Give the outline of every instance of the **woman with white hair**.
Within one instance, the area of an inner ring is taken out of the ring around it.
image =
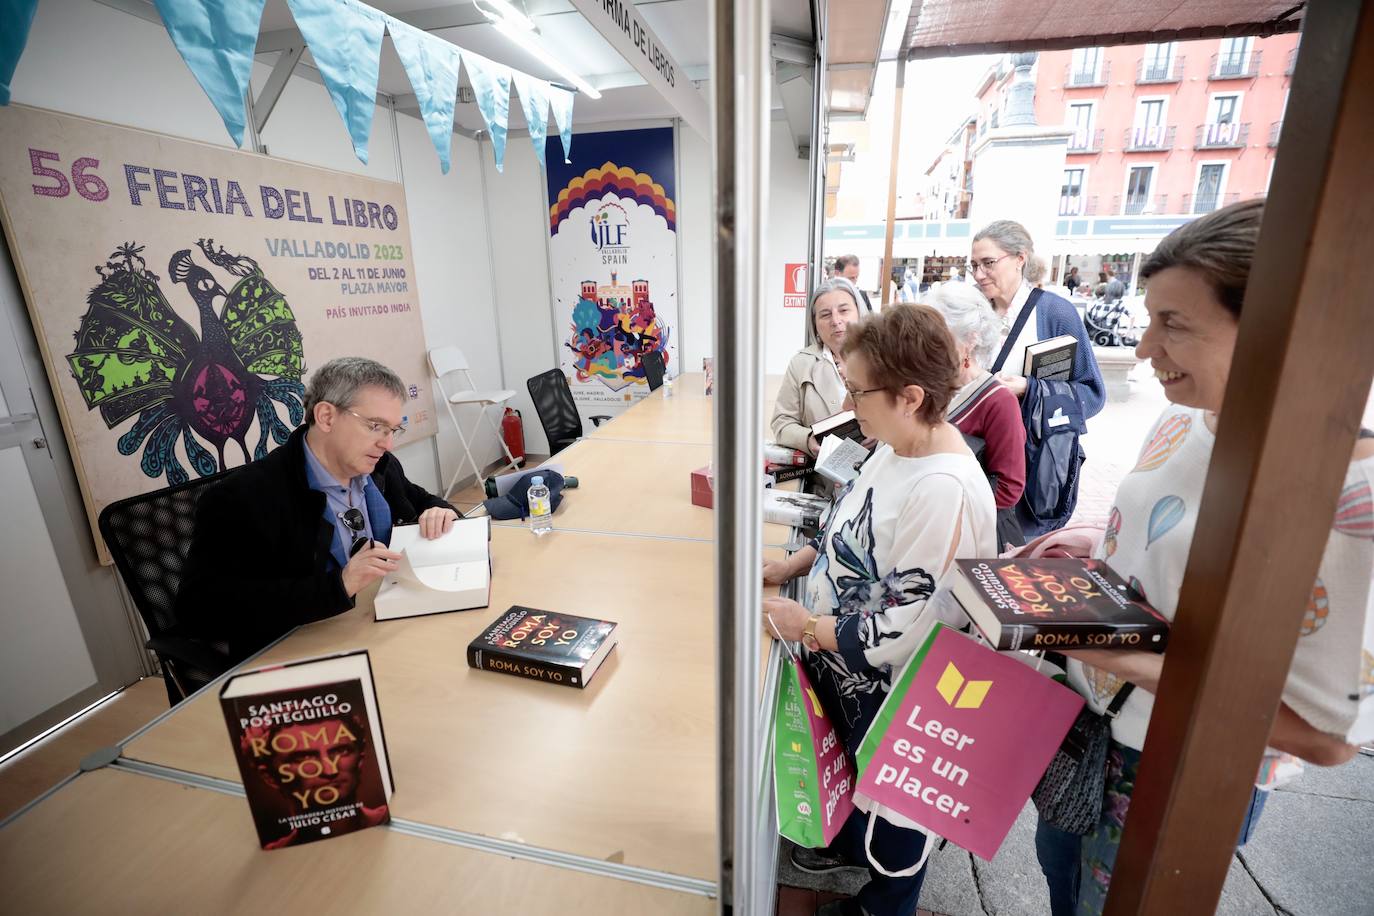
[[[998,519],[998,548],[1025,543],[1014,510],[1024,490],[1026,470],[1025,429],[1017,397],[987,369],[1001,341],[1001,323],[987,300],[969,284],[950,283],[929,292],[925,302],[941,312],[956,342],[960,364],[959,388],[950,403],[947,418],[968,441],[993,486]]]

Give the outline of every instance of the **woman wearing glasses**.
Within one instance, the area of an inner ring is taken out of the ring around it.
[[[1071,303],[1055,294],[1034,286],[1026,279],[1033,254],[1033,242],[1022,224],[1002,219],[986,226],[974,237],[970,267],[974,279],[1001,319],[1004,331],[990,369],[1020,399],[1027,432],[1027,485],[1016,511],[1022,532],[1027,539],[1064,526],[1076,506],[1079,466],[1083,456],[1076,437],[1086,431],[1086,420],[1100,412],[1105,403],[1105,386],[1083,321]],[[1073,336],[1077,344],[1068,381],[1042,381],[1022,375],[1026,349],[1030,344],[1064,335]]]
[[[779,392],[770,425],[776,444],[803,451],[814,456],[820,446],[810,432],[812,425],[840,411],[844,396],[844,388],[838,364],[838,356],[848,325],[859,317],[857,290],[848,280],[838,276],[818,285],[811,296],[808,313],[815,342],[797,352],[790,361]]]
[[[970,269],[973,278],[1003,322],[1003,342],[1027,309],[1031,310],[1019,329],[1010,351],[991,367],[1018,397],[1023,397],[1031,383],[1021,374],[1026,346],[1036,342],[1067,334],[1079,340],[1070,382],[1078,396],[1085,419],[1096,415],[1105,404],[1105,387],[1082,321],[1073,305],[1059,296],[1041,289],[1036,291],[1025,276],[1034,251],[1031,237],[1020,223],[1000,219],[988,225],[974,236]]]
[[[957,430],[943,418],[959,379],[959,351],[941,315],[929,306],[900,304],[850,325],[843,346],[847,393],[845,407],[853,407],[864,434],[880,442],[856,478],[841,493],[818,539],[786,559],[764,564],[764,582],[775,585],[806,572],[803,603],[780,597],[764,601],[765,631],[802,643],[813,685],[851,755],[857,750],[883,701],[892,678],[912,656],[924,628],[912,628],[953,559],[996,555],[994,500],[985,475]],[[908,914],[914,912],[923,880],[924,834],[875,820],[871,856],[888,872],[913,871],[898,878],[875,870],[863,849],[867,815],[857,811],[828,850],[794,850],[793,863],[813,873],[849,865],[869,866],[871,879],[856,898],[821,907],[822,913]]]

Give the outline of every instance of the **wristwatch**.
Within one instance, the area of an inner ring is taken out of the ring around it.
[[[801,641],[808,650],[815,652],[821,651],[821,647],[816,634],[816,629],[819,619],[819,615],[812,614],[809,618],[805,626]]]

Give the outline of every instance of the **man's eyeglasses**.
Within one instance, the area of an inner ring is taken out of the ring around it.
[[[986,273],[990,273],[998,262],[1013,255],[1005,254],[996,258],[986,258],[979,260],[967,262],[967,266],[970,273],[975,275],[981,272]]]
[[[388,433],[397,438],[403,436],[407,428],[403,425],[393,427],[380,420],[365,417],[348,408],[340,408],[345,412],[358,419],[365,424],[373,435],[380,436]]]
[[[363,535],[366,527],[366,520],[360,508],[351,507],[345,511],[337,513],[338,517],[354,534],[348,553],[349,558],[353,557],[370,543],[370,539]]]

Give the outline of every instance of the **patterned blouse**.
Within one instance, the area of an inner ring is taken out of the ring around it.
[[[885,695],[891,679],[914,653],[920,631],[909,632],[953,559],[996,556],[995,510],[992,493],[981,467],[971,455],[940,454],[904,459],[883,443],[864,464],[860,474],[840,493],[816,545],[817,555],[807,579],[802,603],[814,614],[838,616],[835,629],[839,652],[807,653],[811,678],[849,744],[859,741]]]

